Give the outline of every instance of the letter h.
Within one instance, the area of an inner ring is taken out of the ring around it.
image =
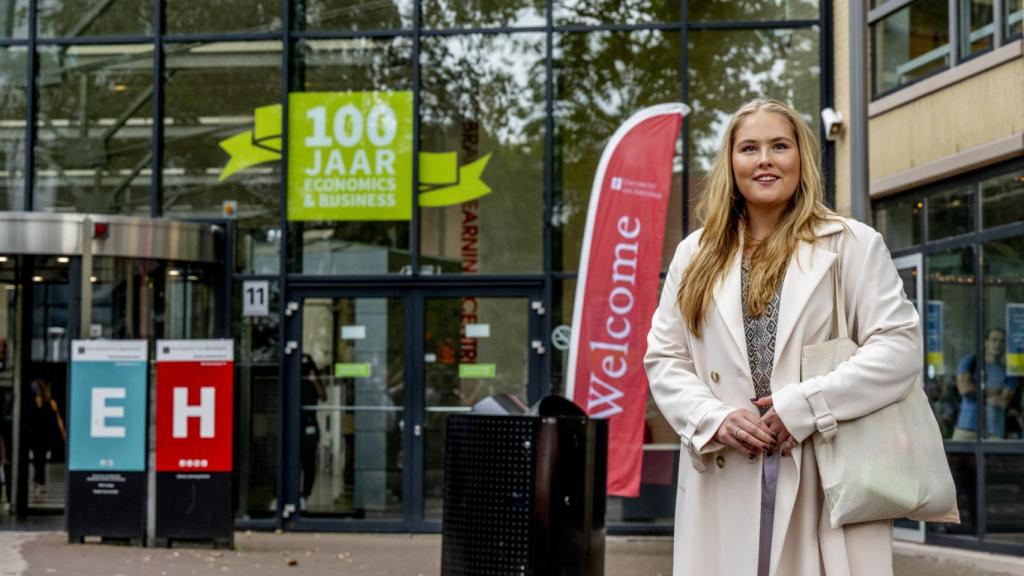
[[[188,419],[197,416],[200,420],[200,438],[214,438],[215,387],[201,387],[200,392],[200,402],[197,406],[188,404],[188,389],[183,387],[173,389],[173,438],[188,438]]]

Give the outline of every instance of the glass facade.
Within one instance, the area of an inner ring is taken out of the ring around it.
[[[1018,485],[1024,471],[1024,403],[1020,387],[1024,380],[1024,219],[1020,218],[1013,199],[1024,193],[1024,161],[1017,160],[878,202],[873,207],[875,225],[882,233],[898,262],[917,255],[924,264],[913,273],[923,273],[924,302],[919,305],[925,325],[926,355],[924,362],[926,389],[946,443],[951,469],[957,486],[961,525],[927,525],[929,542],[952,543],[964,538],[996,545],[1022,545],[1024,534],[1019,511],[1024,502]]]
[[[528,404],[563,390],[566,353],[551,342],[557,327],[570,325],[578,262],[595,168],[612,133],[635,111],[649,105],[684,100],[693,107],[676,148],[662,263],[666,269],[677,244],[694,226],[690,211],[729,114],[748,98],[771,97],[790,102],[817,131],[820,108],[831,104],[821,47],[832,21],[818,0],[682,3],[672,0],[365,1],[269,0],[200,3],[184,0],[84,2],[7,0],[0,6],[0,209],[161,217],[217,225],[222,266],[100,257],[95,264],[92,319],[101,338],[233,337],[237,346],[236,512],[240,525],[315,529],[436,530],[440,519],[445,414],[466,410],[482,396],[506,391]],[[672,522],[678,439],[651,402],[645,432],[644,473],[640,497],[610,499],[608,524],[663,532]],[[391,172],[410,209],[338,217],[302,182],[319,167],[340,186],[371,171]],[[29,296],[37,305],[32,361],[45,361],[74,309],[59,264],[48,260],[33,267],[42,279]],[[246,308],[251,288],[266,282],[267,310],[254,315]],[[326,148],[329,141],[342,152],[304,157],[294,143]],[[386,95],[398,98],[387,113],[360,104]],[[360,136],[384,148],[367,155]],[[1005,202],[993,181],[990,203]]]

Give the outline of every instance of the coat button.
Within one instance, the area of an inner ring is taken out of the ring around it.
[[[718,455],[715,460],[716,464],[719,468],[724,468],[725,464],[725,460],[724,456],[720,455]]]
[[[718,371],[712,371],[711,374],[711,379],[714,383],[718,383],[720,378],[718,373],[716,372]]]

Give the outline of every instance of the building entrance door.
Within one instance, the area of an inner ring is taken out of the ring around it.
[[[539,292],[531,289],[416,289],[296,290],[293,294],[288,332],[289,381],[286,388],[288,440],[283,477],[288,479],[283,515],[291,527],[302,529],[387,529],[399,531],[422,531],[438,529],[442,511],[445,417],[451,413],[468,411],[478,401],[492,394],[509,393],[527,405],[539,398],[540,359],[546,351],[540,340]]]

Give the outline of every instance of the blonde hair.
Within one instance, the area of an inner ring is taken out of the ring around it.
[[[754,113],[764,111],[778,114],[788,120],[795,134],[800,160],[800,181],[788,207],[769,236],[756,246],[751,256],[750,284],[744,306],[750,315],[759,316],[766,310],[785,274],[787,265],[800,240],[814,242],[814,226],[835,214],[823,203],[823,187],[818,144],[811,130],[792,108],[781,102],[769,99],[755,99],[741,106],[731,118],[712,168],[702,182],[702,193],[697,206],[697,217],[705,225],[698,249],[686,269],[677,294],[677,303],[691,333],[699,338],[713,297],[714,288],[732,262],[740,243],[740,233],[746,234],[746,204],[734,181],[732,158],[735,135],[742,121]]]

